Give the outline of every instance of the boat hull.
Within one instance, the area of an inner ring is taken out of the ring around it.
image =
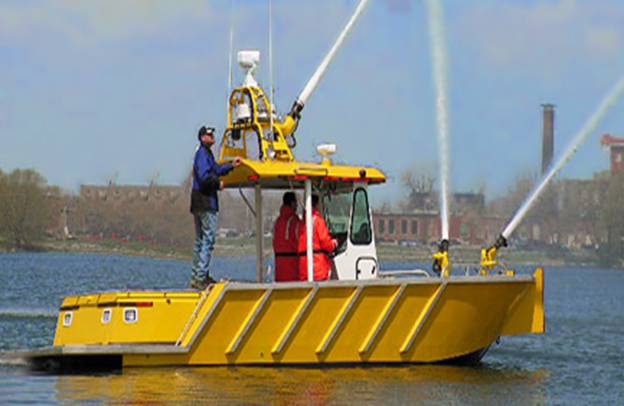
[[[539,269],[531,276],[480,276],[441,278],[402,278],[365,281],[341,281],[318,283],[293,283],[261,284],[228,282],[215,284],[205,292],[123,292],[66,297],[61,309],[53,348],[32,355],[31,360],[105,356],[119,360],[121,366],[206,365],[263,365],[425,363],[452,361],[457,363],[478,362],[488,347],[500,336],[544,332],[543,271]],[[137,320],[124,320],[126,312],[133,309]],[[108,308],[108,319],[102,315]]]

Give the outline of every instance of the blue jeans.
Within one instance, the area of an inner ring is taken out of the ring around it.
[[[217,222],[218,212],[207,211],[194,214],[195,232],[196,237],[193,252],[192,279],[199,281],[204,281],[209,275],[209,266],[215,241],[217,226]]]

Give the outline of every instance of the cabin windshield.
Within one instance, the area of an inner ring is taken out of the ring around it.
[[[350,214],[353,200],[353,195],[352,191],[347,193],[341,193],[337,194],[329,193],[324,194],[322,201],[323,214],[331,235],[339,241],[339,245],[341,245],[346,241],[348,234]]]

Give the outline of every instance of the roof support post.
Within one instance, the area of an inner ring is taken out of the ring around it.
[[[312,194],[311,179],[305,179],[305,204],[306,238],[306,249],[307,271],[308,281],[311,282],[314,280],[313,245],[313,229],[312,206]]]
[[[263,224],[262,201],[262,193],[260,184],[256,184],[254,188],[255,194],[255,216],[256,253],[256,260],[257,282],[262,283],[263,281],[263,268],[264,264],[263,251]]]

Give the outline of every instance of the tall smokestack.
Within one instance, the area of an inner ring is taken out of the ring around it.
[[[543,110],[543,137],[542,160],[542,174],[544,174],[548,169],[552,161],[554,149],[554,116],[555,112],[554,110],[555,106],[552,104],[542,104]]]

